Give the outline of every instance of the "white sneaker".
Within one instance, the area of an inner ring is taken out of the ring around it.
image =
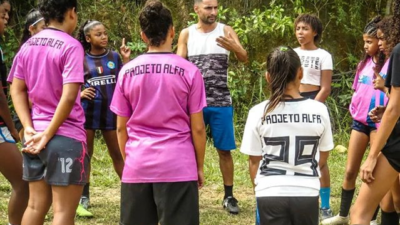
[[[372,220],[374,221],[370,221],[370,225],[378,225],[377,220]]]
[[[347,216],[348,217],[343,217],[338,214],[339,215],[337,215],[333,217],[322,220],[321,224],[324,225],[347,225],[349,221],[349,217]]]

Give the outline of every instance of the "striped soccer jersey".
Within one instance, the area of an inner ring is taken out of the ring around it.
[[[122,66],[122,62],[118,53],[110,50],[107,50],[103,55],[92,55],[87,52],[85,56],[84,69],[85,73],[84,78],[85,81],[84,86],[85,88],[94,87],[96,94],[93,100],[82,99],[82,105],[84,109],[86,118],[85,129],[91,129],[112,130],[116,129],[116,115],[109,109],[114,91],[118,74]]]

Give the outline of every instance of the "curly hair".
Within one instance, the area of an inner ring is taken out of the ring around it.
[[[156,0],[147,1],[144,7],[141,11],[139,17],[140,26],[142,31],[150,41],[150,46],[158,47],[165,42],[167,35],[169,30],[173,24],[172,16],[170,10],[163,5],[160,1]]]
[[[61,23],[63,22],[65,18],[64,17],[65,13],[70,9],[75,8],[76,11],[77,9],[77,0],[41,0],[39,3],[39,10],[40,12],[43,16],[46,24],[48,24],[50,20],[55,20]]]
[[[389,48],[392,50],[399,42],[400,44],[400,0],[395,0],[393,3],[393,20],[391,24],[390,33],[389,44]]]
[[[391,42],[390,37],[391,39],[392,31],[392,25],[394,21],[394,18],[391,16],[386,16],[388,17],[384,17],[377,25],[377,29],[378,29],[383,33],[385,41]]]
[[[91,46],[91,44],[86,41],[86,37],[93,28],[98,25],[102,25],[102,23],[98,21],[94,20],[88,20],[84,22],[79,29],[79,31],[77,37],[78,40],[82,45],[85,51],[86,51],[90,50]]]
[[[378,29],[383,33],[383,37],[387,42],[389,47],[388,50],[390,53],[392,49],[390,46],[390,40],[391,30],[391,26],[393,19],[392,15],[387,17],[384,17],[377,25],[377,29]],[[376,66],[374,67],[374,71],[377,73],[379,73],[383,67],[386,61],[386,55],[382,52],[380,52],[378,57],[378,61],[376,62]]]
[[[321,20],[316,16],[311,14],[301,14],[303,15],[299,15],[295,20],[294,25],[295,30],[298,24],[298,23],[302,22],[311,26],[312,30],[316,32],[317,34],[314,38],[314,42],[317,43],[321,40],[322,35],[323,27]]]

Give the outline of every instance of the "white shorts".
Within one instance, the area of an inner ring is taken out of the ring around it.
[[[16,143],[10,132],[7,127],[0,127],[0,143],[6,142],[11,143]]]

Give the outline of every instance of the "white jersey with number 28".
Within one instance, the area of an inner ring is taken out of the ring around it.
[[[283,101],[271,112],[262,118],[268,101],[265,101],[255,106],[250,110],[246,124],[241,147],[241,152],[248,155],[257,156],[262,156],[262,157],[255,181],[256,185],[255,192],[257,197],[271,196],[318,196],[320,187],[319,176],[319,165],[320,151],[330,151],[333,147],[333,141],[330,121],[327,107],[323,104],[314,100],[302,98]]]

